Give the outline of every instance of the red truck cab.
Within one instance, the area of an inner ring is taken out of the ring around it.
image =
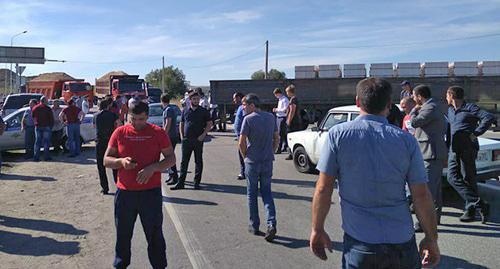
[[[69,100],[74,96],[87,96],[87,97],[89,101],[89,107],[92,107],[93,103],[93,99],[94,93],[92,87],[89,82],[79,81],[67,81],[63,83],[62,92],[62,96],[67,104]]]
[[[138,96],[141,98],[145,98],[146,94],[144,80],[138,78],[139,76],[128,75],[124,76],[111,76],[110,80],[110,84],[111,92],[112,96],[116,98],[118,96],[124,96],[131,97]]]

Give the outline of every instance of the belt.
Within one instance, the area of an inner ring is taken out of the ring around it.
[[[276,117],[281,119],[283,118],[286,118],[286,116],[278,116]]]

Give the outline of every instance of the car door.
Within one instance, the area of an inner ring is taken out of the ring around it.
[[[318,138],[315,145],[314,146],[314,159],[319,160],[321,152],[327,140],[328,134],[329,129],[338,124],[343,123],[348,121],[348,112],[332,112],[327,115],[327,116],[321,125],[320,128],[318,135]]]
[[[24,133],[21,129],[21,123],[24,111],[18,112],[7,120],[6,121],[6,129],[4,133],[0,138],[0,149],[4,150],[17,149],[24,148]]]

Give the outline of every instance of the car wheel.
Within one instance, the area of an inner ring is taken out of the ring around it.
[[[299,172],[304,173],[309,173],[313,170],[312,165],[308,156],[303,146],[299,146],[294,150],[293,155],[293,161],[296,168]]]

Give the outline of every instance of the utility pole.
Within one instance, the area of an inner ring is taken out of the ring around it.
[[[265,54],[265,79],[268,79],[268,64],[269,58],[268,60],[269,45],[269,41],[267,40],[265,44],[266,45]]]
[[[165,93],[164,82],[164,73],[165,65],[164,56],[162,56],[162,63],[161,78],[161,88],[163,93]]]

